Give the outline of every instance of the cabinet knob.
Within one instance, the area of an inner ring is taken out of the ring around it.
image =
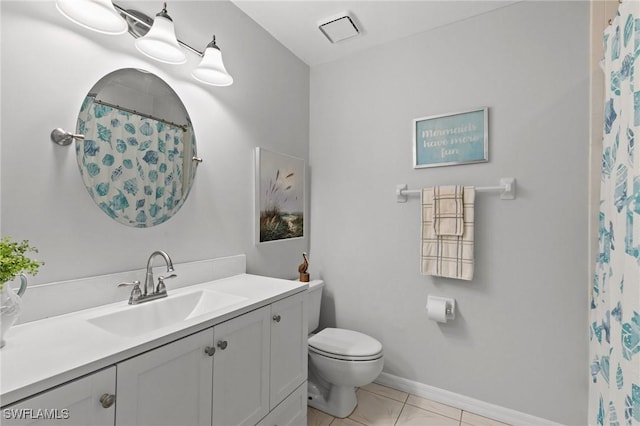
[[[109,408],[114,404],[115,400],[115,395],[114,395],[106,393],[101,396],[99,400],[103,408]]]
[[[217,342],[217,346],[222,350],[225,350],[227,348],[228,342],[224,340],[221,340]]]
[[[281,316],[278,314],[274,315],[273,315],[272,319],[274,319],[272,320],[278,323],[281,321]]]
[[[204,352],[209,356],[213,356],[216,350],[214,347],[207,346],[206,348],[205,346]]]

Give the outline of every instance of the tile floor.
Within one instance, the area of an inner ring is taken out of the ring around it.
[[[335,418],[314,408],[308,407],[308,426],[394,426],[509,426],[503,423],[433,401],[380,385],[374,383],[357,389],[358,406],[348,418],[342,419]]]

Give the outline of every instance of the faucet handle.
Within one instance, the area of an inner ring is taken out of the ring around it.
[[[169,279],[176,278],[178,274],[170,274],[172,275],[158,277],[158,284],[156,289],[156,293],[166,293],[166,287],[164,281],[164,280]]]
[[[133,286],[129,300],[129,304],[136,304],[140,298],[141,298],[142,294],[140,287],[140,282],[139,280],[135,280],[132,282],[123,282],[118,284],[118,287]]]
[[[117,285],[118,287],[133,286],[138,286],[140,285],[140,281],[139,280],[135,280],[131,282],[124,282],[120,283]]]

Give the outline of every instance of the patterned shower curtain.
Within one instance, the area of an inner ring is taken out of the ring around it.
[[[595,274],[591,292],[590,339],[591,383],[589,393],[589,423],[593,425],[640,425],[640,150],[636,151],[635,135],[640,138],[640,31],[640,1],[626,0],[619,6],[618,16],[604,33],[605,51],[605,114],[599,223],[599,243]]]
[[[136,227],[146,227],[159,224],[169,219],[178,208],[183,196],[184,131],[179,127],[95,102],[92,96],[85,99],[78,120],[78,131],[86,137],[77,146],[78,162],[83,180],[91,195],[103,211],[119,222]]]

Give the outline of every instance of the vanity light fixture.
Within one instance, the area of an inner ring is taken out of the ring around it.
[[[233,83],[233,79],[226,69],[223,62],[220,48],[216,45],[215,34],[212,41],[207,46],[202,60],[196,69],[192,72],[192,76],[197,80],[203,83],[215,86],[228,86]]]
[[[56,0],[56,6],[60,13],[77,24],[88,29],[107,34],[117,35],[128,31],[135,39],[135,47],[146,56],[158,61],[171,64],[180,64],[185,63],[187,59],[181,47],[190,51],[203,58],[192,74],[195,79],[202,83],[215,86],[228,86],[233,83],[233,79],[226,69],[223,63],[220,49],[215,42],[215,35],[203,53],[176,38],[173,21],[167,12],[166,1],[162,10],[152,19],[143,13],[135,10],[127,10],[110,0]]]
[[[56,0],[56,7],[61,14],[73,22],[88,29],[98,32],[111,35],[118,35],[127,32],[128,27],[125,21],[116,10],[111,0],[92,0],[88,1],[68,0]]]
[[[156,16],[151,27],[147,34],[135,40],[135,46],[140,52],[149,57],[158,61],[171,64],[180,64],[186,62],[186,57],[183,51],[179,47],[175,32],[173,21],[166,11],[166,1],[163,8]]]

